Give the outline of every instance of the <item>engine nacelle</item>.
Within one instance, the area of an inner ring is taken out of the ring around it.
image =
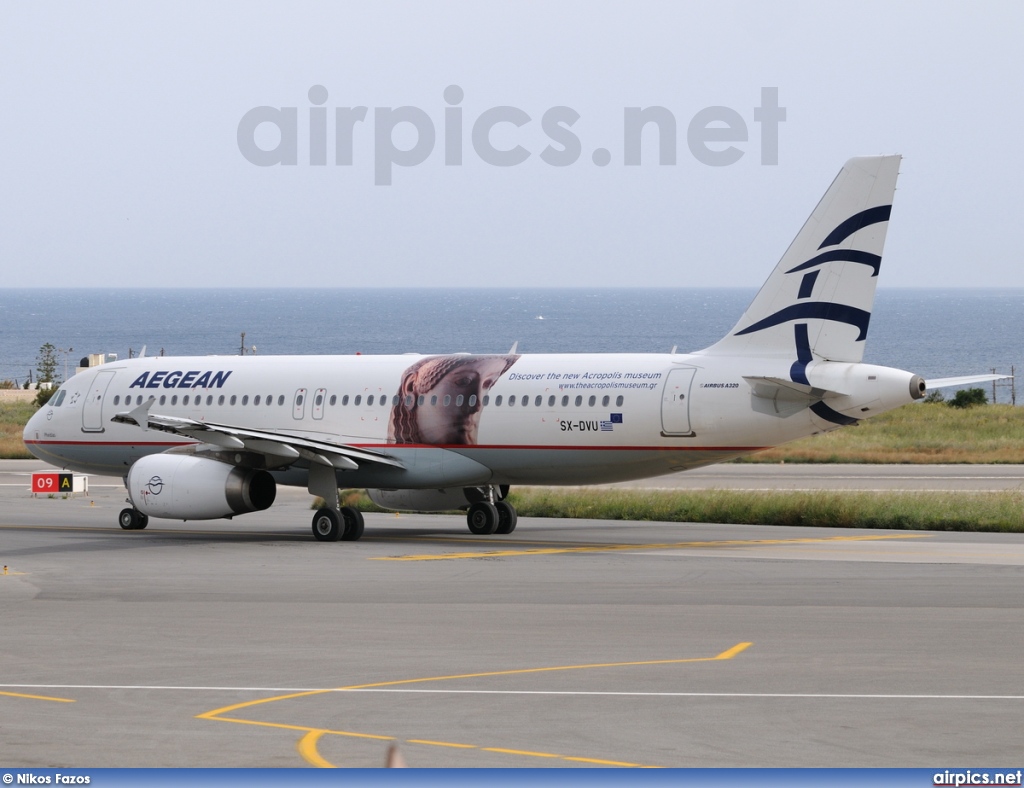
[[[130,468],[127,478],[128,495],[136,509],[146,515],[159,518],[189,520],[216,519],[270,508],[276,497],[276,481],[266,470],[244,469],[211,459],[191,455],[157,454],[141,458]]]
[[[394,490],[368,489],[367,492],[372,501],[383,508],[407,511],[440,511],[466,509],[472,504],[487,499],[485,490],[478,488],[463,488],[434,489],[418,490]],[[496,487],[496,499],[501,500],[508,494],[508,486]]]

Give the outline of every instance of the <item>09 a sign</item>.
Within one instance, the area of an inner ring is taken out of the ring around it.
[[[73,492],[73,474],[69,472],[36,472],[32,474],[32,493],[69,493]]]

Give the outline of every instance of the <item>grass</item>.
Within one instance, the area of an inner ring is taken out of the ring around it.
[[[884,492],[816,491],[812,492],[680,491],[524,487],[514,489],[507,499],[523,517],[714,523],[876,529],[1007,532],[1024,532],[1024,491],[984,493]],[[383,512],[361,490],[342,490],[341,502],[365,512]],[[319,500],[312,508],[323,506]]]
[[[1015,491],[975,494],[970,493],[813,491],[752,492],[719,490],[691,491],[575,490],[543,488],[518,488],[508,497],[521,516],[721,523],[881,529],[1020,532],[1024,529],[1024,492]]]
[[[6,402],[0,402],[0,459],[33,459],[33,455],[28,452],[22,440],[22,434],[24,426],[37,409],[32,402]]]
[[[745,462],[858,463],[890,464],[978,463],[1024,464],[1024,409],[1006,405],[989,405],[963,409],[953,408],[943,403],[918,403],[902,407],[865,421],[856,426],[801,440],[739,460]]]

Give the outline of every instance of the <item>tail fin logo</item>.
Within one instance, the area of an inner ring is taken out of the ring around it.
[[[804,301],[811,297],[821,266],[829,262],[842,261],[866,265],[872,268],[872,277],[878,277],[882,256],[855,249],[831,249],[815,256],[811,259],[788,270],[787,274],[805,271],[797,295],[799,303],[792,304],[738,332],[738,336],[752,333],[793,320],[814,318],[845,323],[858,328],[857,342],[866,339],[871,312],[851,306],[829,302]],[[864,210],[848,218],[831,231],[818,247],[819,250],[840,244],[856,232],[868,226],[889,221],[892,205],[884,205]]]
[[[793,303],[738,332],[737,336],[749,334],[794,320],[819,319],[849,324],[859,330],[855,341],[865,341],[871,315],[869,311],[845,304],[822,301],[810,301],[822,264],[838,261],[868,265],[872,270],[871,277],[878,277],[882,256],[855,249],[826,249],[839,245],[856,232],[867,226],[889,221],[892,205],[883,205],[861,211],[842,222],[829,233],[817,248],[823,252],[788,270],[786,274],[804,271],[797,296],[797,303]],[[807,322],[799,322],[794,327],[794,336],[797,359],[791,367],[790,376],[794,382],[810,385],[805,370],[814,357],[809,339]],[[824,420],[841,425],[854,424],[857,420],[837,412],[822,401],[811,404],[811,411]]]

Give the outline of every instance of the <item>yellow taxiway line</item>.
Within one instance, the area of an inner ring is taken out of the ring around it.
[[[17,693],[4,691],[0,691],[0,695],[4,696],[29,699],[66,703],[73,703],[77,701],[70,699],[37,695]]]
[[[737,540],[717,540],[668,543],[618,544],[515,549],[448,553],[374,557],[367,560],[392,561],[422,561],[545,555],[577,553],[708,548],[817,544],[843,542],[874,541],[897,539],[927,538],[931,534],[901,534],[897,535],[866,535],[812,538]]]
[[[391,741],[396,739],[390,736],[244,719],[224,716],[239,710],[269,703],[337,692],[351,691],[412,684],[473,678],[518,675],[546,672],[639,666],[678,664],[729,660],[749,648],[753,643],[741,642],[715,656],[677,659],[582,664],[505,670],[395,680],[300,692],[242,702],[198,714],[196,718],[305,732],[296,745],[297,751],[306,762],[321,768],[329,768],[335,766],[318,753],[318,743],[324,735]],[[642,764],[531,751],[481,746],[469,744],[421,739],[408,739],[405,743],[460,749],[473,749],[488,752],[620,767],[642,767]]]

